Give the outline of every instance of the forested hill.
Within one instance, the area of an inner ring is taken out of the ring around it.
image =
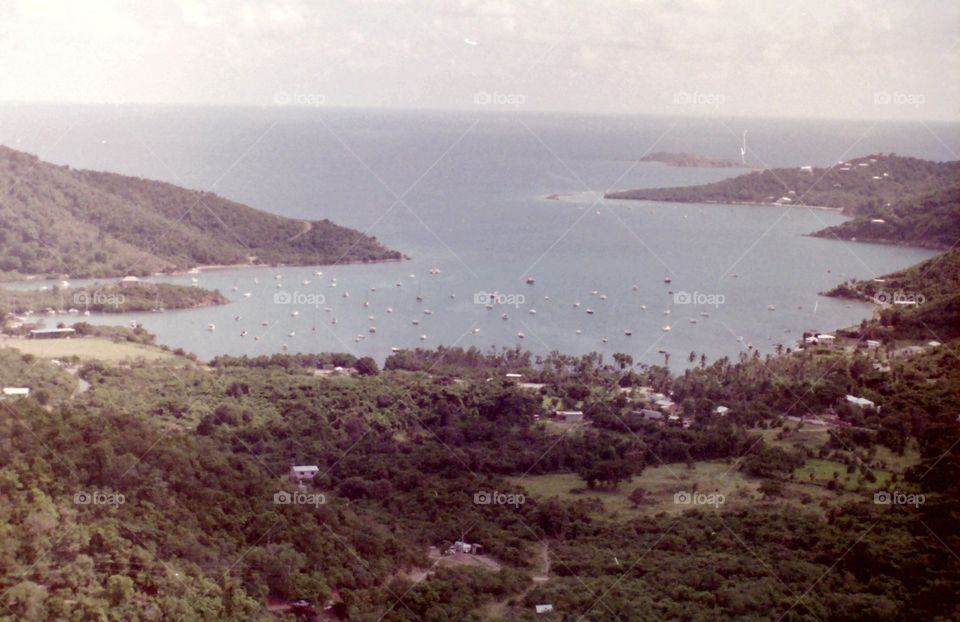
[[[835,164],[827,168],[788,168],[761,170],[717,182],[697,186],[630,190],[605,194],[606,198],[703,203],[761,203],[837,207],[853,218],[850,222],[818,232],[820,236],[879,241],[947,249],[960,238],[960,211],[957,200],[960,195],[960,161],[938,162],[893,155],[878,154]]]
[[[44,162],[33,156],[0,145],[0,277],[64,274],[73,277],[104,277],[174,271],[210,264],[278,263],[304,265],[401,259],[401,253],[387,248],[372,237],[326,220],[304,221],[269,214],[209,193],[185,189],[166,183],[108,173],[77,170]]]
[[[819,237],[872,241],[945,249],[953,248],[960,239],[960,182],[949,188],[910,198],[877,208],[870,215],[858,217],[843,223],[819,231],[812,235]]]

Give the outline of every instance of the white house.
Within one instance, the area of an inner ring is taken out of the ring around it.
[[[470,543],[463,541],[456,541],[447,549],[446,554],[450,555],[458,553],[475,554],[481,554],[483,547],[482,545],[475,543]]]
[[[861,408],[875,408],[875,403],[867,399],[862,397],[858,397],[848,394],[846,397],[846,401]]]
[[[30,392],[30,388],[24,387],[3,387],[2,392],[3,396],[8,397],[25,397],[29,396]]]
[[[315,465],[301,465],[303,466],[294,465],[290,467],[289,478],[293,481],[300,482],[305,480],[309,481],[315,478],[319,471],[319,467]]]
[[[654,421],[661,421],[664,419],[664,415],[662,412],[650,409],[642,409],[631,414],[642,416],[644,419]]]
[[[535,610],[537,614],[541,614],[548,613],[553,611],[553,604],[535,604]]]
[[[714,413],[718,415],[723,416],[727,414],[730,410],[727,406],[719,405],[714,409]]]
[[[661,399],[654,402],[656,406],[660,408],[665,412],[670,414],[674,414],[678,409],[678,407],[674,401],[668,398],[664,398],[666,399]]]
[[[570,423],[578,422],[582,422],[584,416],[582,411],[577,410],[575,411],[556,411],[555,415],[558,420]]]

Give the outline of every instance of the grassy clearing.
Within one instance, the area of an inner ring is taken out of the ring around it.
[[[169,361],[177,359],[178,357],[157,347],[128,342],[118,342],[98,337],[84,337],[67,339],[39,339],[11,338],[0,341],[0,345],[7,346],[40,358],[62,359],[75,356],[82,361],[95,360],[117,363],[138,360],[154,361],[159,360]]]
[[[544,499],[556,496],[565,502],[583,499],[596,499],[602,504],[603,510],[597,514],[606,518],[625,519],[662,512],[679,513],[694,506],[674,503],[674,494],[682,491],[724,495],[726,506],[750,502],[759,498],[757,491],[759,481],[752,478],[747,478],[724,462],[696,462],[692,469],[681,463],[646,468],[640,476],[621,484],[618,490],[589,490],[578,476],[572,473],[561,473],[511,478],[511,483],[522,487],[535,498]],[[647,493],[646,499],[640,506],[635,508],[629,497],[636,488],[643,488]]]

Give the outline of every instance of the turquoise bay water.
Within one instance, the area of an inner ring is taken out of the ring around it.
[[[805,329],[827,330],[856,323],[871,313],[871,306],[817,296],[848,277],[871,278],[932,256],[926,250],[823,240],[803,235],[844,219],[835,212],[782,207],[663,204],[598,200],[603,190],[701,183],[739,174],[742,170],[688,169],[634,162],[648,150],[693,151],[707,155],[737,157],[736,132],[749,126],[755,166],[820,165],[881,150],[947,160],[940,138],[955,149],[960,138],[954,126],[936,128],[938,136],[907,126],[870,127],[836,122],[711,121],[379,112],[175,109],[38,109],[0,108],[0,142],[58,163],[149,177],[218,193],[262,209],[298,218],[324,218],[365,231],[412,257],[410,261],[369,265],[221,270],[162,279],[222,290],[232,304],[211,309],[91,317],[90,321],[110,323],[142,322],[162,343],[185,348],[206,359],[221,353],[254,355],[282,351],[348,351],[382,360],[394,348],[443,345],[520,346],[536,352],[625,352],[646,363],[663,362],[661,351],[671,352],[671,367],[683,367],[690,352],[734,357],[750,345],[768,353],[779,343],[791,346]],[[487,310],[483,294],[494,292],[504,303]],[[681,304],[687,292],[695,304]],[[544,198],[561,192],[561,201]]]

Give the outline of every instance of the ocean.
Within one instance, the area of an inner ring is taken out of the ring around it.
[[[662,363],[669,352],[671,368],[687,367],[689,353],[715,358],[793,346],[804,330],[829,330],[857,323],[872,313],[871,305],[822,297],[818,294],[849,278],[872,278],[933,256],[929,250],[811,238],[803,235],[845,219],[829,210],[747,205],[687,205],[602,200],[607,190],[703,183],[743,173],[743,169],[696,169],[637,162],[646,152],[675,150],[738,160],[741,135],[747,130],[748,164],[758,167],[821,165],[881,151],[947,161],[960,149],[958,125],[752,119],[673,119],[662,117],[597,117],[504,111],[497,113],[268,108],[253,109],[7,105],[0,107],[0,142],[56,163],[151,178],[216,193],[266,211],[297,218],[326,219],[364,231],[412,258],[400,263],[220,270],[161,279],[219,289],[233,301],[220,308],[89,317],[99,323],[141,322],[162,344],[185,348],[206,360],[218,354],[253,355],[281,352],[345,351],[382,360],[395,348],[450,346],[521,347],[537,353],[629,353],[637,362]]]

